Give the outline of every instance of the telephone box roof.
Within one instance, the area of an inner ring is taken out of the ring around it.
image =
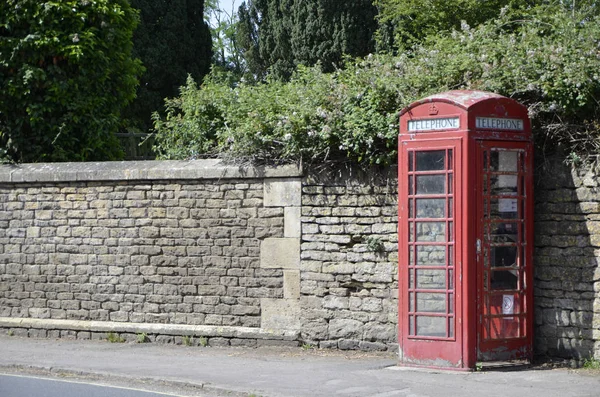
[[[415,107],[426,103],[437,102],[442,102],[449,103],[467,110],[475,105],[479,104],[486,101],[492,100],[496,101],[501,100],[523,106],[514,100],[501,95],[489,92],[474,90],[453,90],[435,94],[414,102],[403,109],[400,113],[401,116]]]

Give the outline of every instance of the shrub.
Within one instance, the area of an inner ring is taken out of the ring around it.
[[[347,59],[344,69],[326,75],[317,67],[299,69],[287,84],[275,80],[260,84],[235,83],[226,75],[215,73],[200,88],[189,80],[180,97],[166,101],[167,115],[165,121],[155,116],[156,148],[160,158],[190,158],[219,155],[252,161],[273,163],[297,161],[320,163],[327,161],[348,161],[365,164],[389,164],[395,162],[398,127],[398,112],[413,101],[431,94],[451,89],[477,89],[495,92],[518,100],[528,106],[538,144],[546,148],[564,148],[575,153],[600,154],[598,97],[600,93],[600,18],[594,14],[575,13],[573,17],[566,15],[562,6],[557,4],[538,7],[515,14],[504,9],[499,18],[474,28],[465,25],[450,34],[431,37],[408,53],[397,56],[372,55],[362,59]]]

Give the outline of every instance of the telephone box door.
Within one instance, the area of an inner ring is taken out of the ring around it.
[[[442,141],[401,142],[400,196],[406,199],[399,200],[400,230],[400,283],[405,283],[400,295],[400,359],[406,364],[452,367],[462,367],[461,297],[460,282],[461,276],[460,251],[455,248],[460,245],[460,236],[457,232],[457,220],[461,220],[459,196],[462,176],[456,170],[461,158],[461,139],[450,139]]]
[[[523,359],[531,359],[533,317],[532,296],[533,291],[532,258],[533,239],[532,232],[532,157],[529,143],[514,142],[478,141],[479,180],[478,187],[478,202],[479,220],[477,229],[478,321],[478,339],[477,360],[482,361],[489,361]]]

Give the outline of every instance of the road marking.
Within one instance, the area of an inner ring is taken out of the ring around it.
[[[166,396],[177,397],[189,397],[183,395],[151,391],[151,390],[136,388],[117,386],[112,386],[107,384],[103,384],[94,382],[88,382],[69,380],[52,378],[50,377],[25,375],[11,374],[0,372],[0,376],[9,376],[23,378],[27,378],[45,380],[59,382],[70,383],[103,387],[135,391],[147,393],[152,393]]]

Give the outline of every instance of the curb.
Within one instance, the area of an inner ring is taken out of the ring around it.
[[[215,396],[248,397],[253,392],[242,392],[224,387],[212,385],[208,383],[164,379],[156,377],[140,377],[130,376],[108,372],[98,372],[78,370],[68,368],[15,364],[0,364],[0,374],[19,375],[35,375],[52,379],[67,381],[67,377],[88,381],[95,380],[105,386],[110,386],[117,387],[121,384],[144,386],[141,390],[150,391],[157,393],[161,393],[160,388],[177,388],[182,389],[192,394],[184,394],[191,396],[199,395],[206,396]]]

